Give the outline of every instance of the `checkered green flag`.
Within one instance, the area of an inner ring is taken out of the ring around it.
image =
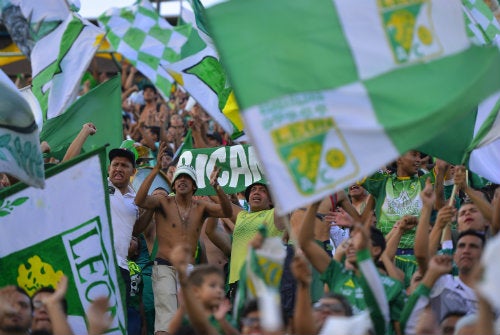
[[[462,7],[465,14],[466,21],[469,34],[475,37],[479,44],[491,44],[500,34],[500,26],[494,15],[486,3],[482,0],[462,0],[463,7]]]
[[[181,50],[188,38],[191,28],[190,26],[173,27],[157,13],[149,1],[143,0],[129,7],[109,9],[98,18],[99,25],[105,29],[107,33],[106,37],[115,50],[120,53],[126,58],[143,74],[151,80],[165,98],[169,98],[171,84],[173,80],[160,64],[175,62],[181,58]]]

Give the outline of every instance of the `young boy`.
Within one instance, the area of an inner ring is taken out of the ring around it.
[[[214,265],[208,264],[200,265],[194,268],[188,275],[187,271],[191,258],[192,253],[189,246],[184,245],[175,246],[170,256],[172,264],[177,269],[183,300],[183,304],[177,311],[169,327],[168,333],[173,334],[181,327],[185,325],[191,325],[199,334],[223,334],[230,335],[239,333],[235,327],[231,324],[230,317],[226,315],[230,308],[229,302],[224,297],[225,282],[223,272]]]

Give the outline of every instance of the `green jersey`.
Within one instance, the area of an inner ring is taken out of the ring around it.
[[[229,281],[229,285],[239,280],[241,269],[246,259],[249,242],[253,239],[261,226],[261,225],[265,225],[267,229],[267,236],[270,237],[282,236],[283,233],[276,228],[274,224],[274,209],[269,209],[256,212],[250,212],[242,211],[238,214],[233,233],[233,237],[232,244],[230,264]]]
[[[420,193],[424,187],[426,179],[430,178],[433,184],[436,176],[431,172],[419,177],[398,177],[394,174],[377,173],[365,180],[362,185],[367,191],[375,197],[376,201],[376,206],[377,228],[381,230],[384,235],[388,234],[396,222],[406,215],[410,215],[419,217],[422,207],[422,202],[420,198]],[[403,235],[398,247],[406,249],[413,248],[415,239],[416,227]]]
[[[353,308],[354,314],[369,308],[371,309],[378,305],[378,302],[371,299],[369,295],[365,295],[363,289],[367,282],[378,280],[373,278],[363,278],[357,275],[352,270],[348,270],[339,262],[332,260],[327,268],[321,275],[321,280],[328,285],[330,291],[345,296]],[[395,321],[399,321],[401,313],[406,302],[406,294],[402,283],[385,275],[378,273],[382,282],[389,307],[390,320]]]

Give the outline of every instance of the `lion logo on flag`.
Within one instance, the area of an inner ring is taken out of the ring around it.
[[[430,59],[438,56],[444,51],[435,31],[431,14],[431,5],[428,0],[409,0],[404,2],[383,1],[379,1],[379,12],[383,23],[389,46],[393,54],[395,62],[400,64],[411,63]]]
[[[31,296],[38,290],[43,287],[52,287],[55,289],[62,276],[64,275],[62,271],[55,271],[51,264],[44,262],[38,255],[34,255],[27,260],[27,264],[20,264],[18,268],[18,273],[17,282],[18,286],[24,289]]]

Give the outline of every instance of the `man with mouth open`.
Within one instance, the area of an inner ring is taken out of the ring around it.
[[[276,214],[273,206],[270,192],[266,181],[262,179],[246,187],[245,192],[245,197],[251,210],[247,211],[240,207],[233,205],[233,215],[231,219],[235,224],[233,235],[229,273],[229,296],[232,302],[234,300],[234,296],[237,291],[238,283],[240,279],[240,272],[246,258],[248,249],[248,245],[257,233],[261,225],[267,226],[267,237],[282,236],[285,226],[284,220]]]
[[[138,208],[134,202],[136,194],[130,183],[130,178],[136,173],[136,157],[134,153],[128,149],[124,148],[111,149],[109,153],[110,164],[108,168],[108,186],[113,233],[114,245],[118,263],[122,277],[125,282],[127,300],[130,294],[130,276],[127,259],[128,251],[132,236],[141,233],[147,226],[151,217],[151,213],[144,212],[140,214]]]
[[[178,245],[187,243],[192,251],[195,252],[203,223],[207,217],[224,218],[230,218],[232,214],[232,207],[229,199],[219,185],[217,180],[221,168],[214,167],[210,179],[210,184],[215,190],[219,200],[219,204],[193,198],[193,196],[197,189],[197,182],[196,173],[193,167],[184,165],[177,167],[172,180],[172,188],[175,194],[174,196],[148,195],[148,191],[161,166],[161,162],[167,146],[166,142],[161,142],[156,165],[140,186],[135,199],[135,203],[142,208],[157,210],[164,214],[157,217],[156,224],[156,231],[158,242],[158,248],[157,257],[154,262],[152,277],[155,308],[155,335],[166,334],[170,323],[178,307],[176,271],[169,259],[171,251]]]

